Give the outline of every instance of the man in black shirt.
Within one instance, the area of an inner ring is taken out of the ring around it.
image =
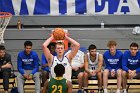
[[[9,78],[11,74],[11,66],[12,68],[11,61],[11,55],[7,53],[6,54],[5,47],[2,45],[0,45],[0,78],[3,78],[3,85],[5,93],[8,93],[9,85]]]

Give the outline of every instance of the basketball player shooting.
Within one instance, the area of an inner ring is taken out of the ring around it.
[[[72,69],[70,64],[72,59],[74,58],[77,53],[80,46],[80,44],[76,41],[68,36],[67,33],[63,34],[61,34],[58,32],[64,29],[59,29],[58,31],[58,28],[56,32],[55,30],[55,36],[54,38],[54,33],[44,42],[42,48],[43,46],[43,51],[45,56],[48,61],[49,66],[51,69],[51,76],[54,78],[56,76],[54,72],[54,67],[58,64],[62,64],[65,68],[65,73],[63,77],[70,81],[71,81],[71,77]],[[56,39],[57,35],[59,37],[64,37],[64,39],[68,40],[70,42],[74,45],[74,47],[70,53],[65,56],[64,55],[65,50],[65,46],[63,42],[56,42],[56,48],[55,50],[57,54],[57,56],[54,56],[52,55],[47,47],[52,40],[55,39]]]

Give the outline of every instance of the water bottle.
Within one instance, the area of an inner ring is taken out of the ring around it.
[[[105,22],[101,21],[101,28],[104,28],[104,23]]]

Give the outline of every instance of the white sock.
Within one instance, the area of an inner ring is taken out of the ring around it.
[[[88,87],[83,87],[83,89],[88,89]]]
[[[123,89],[123,93],[127,93],[126,89]]]
[[[83,89],[85,92],[86,93],[86,90],[89,88],[87,87],[83,87]]]
[[[107,89],[104,89],[104,93],[107,93]]]
[[[117,89],[116,93],[120,93],[120,89]]]
[[[123,91],[126,91],[126,89],[123,89]]]

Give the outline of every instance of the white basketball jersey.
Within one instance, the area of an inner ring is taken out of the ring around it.
[[[54,56],[53,62],[51,68],[51,76],[54,77],[56,76],[54,72],[54,67],[58,64],[62,64],[65,68],[65,74],[63,76],[64,78],[70,81],[71,81],[72,69],[68,59],[65,55],[62,60],[60,60],[56,57],[58,56]]]
[[[88,65],[89,63],[88,68],[91,70],[96,70],[98,67],[98,60],[99,52],[96,52],[96,58],[94,62],[92,62],[90,58],[90,54],[88,53],[87,52],[88,58]]]
[[[77,54],[75,56],[72,60],[71,62],[71,66],[75,68],[81,66],[79,65],[84,64],[84,53],[82,51],[78,50]],[[71,51],[70,49],[65,55],[69,54]]]

